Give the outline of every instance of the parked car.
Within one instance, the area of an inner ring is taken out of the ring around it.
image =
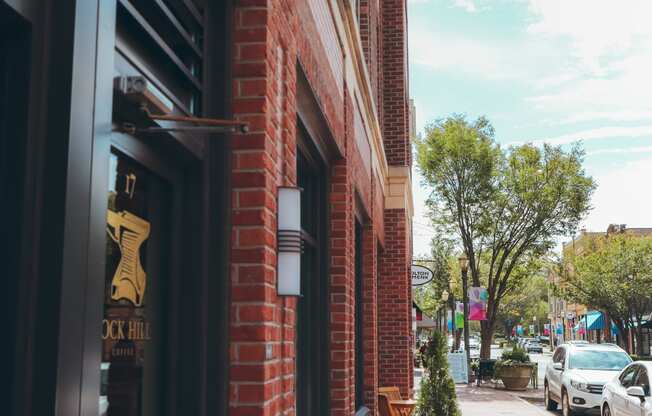
[[[533,340],[533,338],[524,338],[526,337],[519,339],[519,343],[518,346],[523,349],[525,349],[527,345],[527,343]]]
[[[652,404],[650,386],[650,376],[652,373],[652,362],[647,362],[637,361],[624,368],[618,376],[606,384],[602,393],[601,414],[603,416],[633,415],[638,416],[652,416]]]
[[[593,409],[600,409],[603,388],[605,384],[615,377],[617,373],[630,364],[632,360],[626,352],[614,344],[565,343],[559,346],[555,351],[552,358],[552,364],[547,366],[544,381],[544,400],[547,410],[555,410],[560,403],[564,416],[569,416],[578,411]]]
[[[534,341],[534,340],[527,343],[526,350],[529,353],[543,353],[543,348],[541,344],[537,341]]]

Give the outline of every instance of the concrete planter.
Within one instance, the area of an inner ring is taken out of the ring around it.
[[[533,366],[525,364],[526,365],[514,365],[504,366],[500,368],[499,377],[507,390],[525,390],[530,381],[533,371]]]

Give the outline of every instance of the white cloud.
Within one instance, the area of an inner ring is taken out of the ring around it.
[[[457,7],[461,8],[465,10],[470,13],[474,13],[478,11],[478,9],[475,3],[471,0],[453,0],[453,4]]]
[[[598,186],[592,200],[593,210],[585,222],[586,228],[593,231],[605,231],[610,223],[624,223],[631,227],[647,227],[652,226],[652,218],[649,213],[650,206],[652,206],[652,193],[645,191],[647,183],[652,176],[652,160],[650,158],[628,163],[617,169],[594,176]]]
[[[644,110],[640,109],[638,110],[630,109],[632,110],[606,111],[590,111],[580,112],[569,116],[559,121],[560,124],[571,124],[581,122],[600,120],[604,120],[614,122],[629,122],[643,120],[652,120],[652,110]]]
[[[652,28],[649,18],[652,13],[652,3],[648,0],[629,0],[625,2],[605,0],[530,0],[530,11],[535,16],[535,20],[528,28],[530,33],[552,36],[563,36],[568,39],[576,57],[588,68],[597,73],[602,71],[603,64],[602,59],[615,54],[620,54],[631,48],[635,48],[641,37],[652,35]]]
[[[611,148],[599,149],[587,152],[587,156],[601,155],[606,154],[611,154],[615,155],[622,154],[620,155],[627,154],[637,154],[652,153],[652,146],[641,146],[639,147],[631,147]]]
[[[526,39],[496,39],[467,35],[462,32],[450,33],[438,30],[435,24],[427,27],[414,25],[410,27],[409,42],[410,63],[427,66],[432,70],[457,74],[467,74],[479,79],[492,80],[519,80],[524,82],[544,76],[547,66],[556,59],[557,51],[551,44],[540,44],[534,45]]]
[[[652,85],[649,81],[652,70],[652,24],[648,21],[652,11],[652,0],[631,0],[624,2],[605,0],[529,0],[529,9],[533,20],[528,27],[528,33],[534,38],[560,43],[559,52],[563,65],[557,69],[550,65],[551,73],[547,76],[533,81],[534,88],[545,93],[536,93],[526,100],[537,109],[549,112],[564,112],[569,115],[563,118],[562,124],[597,120],[628,121],[649,119],[649,115],[652,111]]]
[[[580,140],[585,142],[598,139],[629,138],[647,136],[652,136],[652,125],[636,126],[632,127],[624,126],[619,126],[599,127],[553,137],[529,140],[526,141],[538,145],[545,142],[554,145],[560,145],[572,143]],[[525,143],[522,141],[509,143],[513,145]]]

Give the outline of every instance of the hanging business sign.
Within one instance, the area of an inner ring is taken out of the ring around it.
[[[423,266],[419,265],[411,265],[411,276],[412,286],[420,286],[428,283],[433,280],[434,273],[429,269]]]

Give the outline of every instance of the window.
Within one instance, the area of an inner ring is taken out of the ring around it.
[[[634,381],[637,369],[638,369],[638,365],[633,365],[629,367],[621,374],[619,378],[621,385],[626,388],[631,386],[634,385]]]
[[[558,347],[553,356],[553,362],[560,363],[564,364],[565,360],[565,349],[562,347]]]
[[[634,385],[642,387],[644,391],[646,396],[650,396],[650,385],[648,376],[647,371],[645,368],[641,367],[637,375],[636,380],[634,383]]]
[[[302,296],[298,300],[297,309],[296,358],[296,385],[297,415],[324,416],[329,415],[329,325],[329,292],[326,255],[327,243],[325,239],[328,222],[326,218],[326,173],[325,166],[313,157],[314,153],[307,143],[308,135],[299,127],[299,134],[303,133],[299,146],[297,166],[297,183],[303,190],[301,197],[301,223],[303,247],[301,258],[301,288]]]
[[[623,352],[614,351],[578,350],[573,352],[570,356],[569,368],[605,370],[614,370],[619,371],[631,362],[630,356]]]

